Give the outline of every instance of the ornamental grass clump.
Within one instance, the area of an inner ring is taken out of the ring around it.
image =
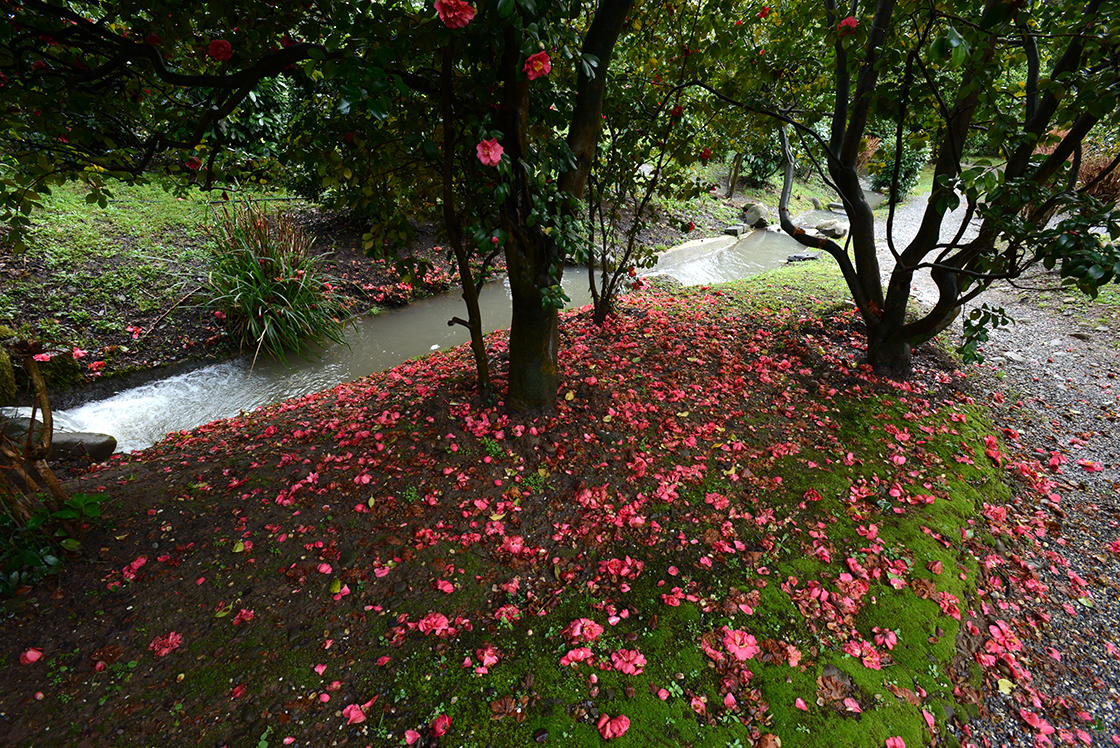
[[[215,219],[208,231],[213,243],[213,261],[208,277],[211,305],[224,316],[231,332],[239,337],[241,347],[253,347],[257,353],[262,349],[277,357],[290,350],[303,355],[312,345],[331,341],[344,344],[342,316],[346,313],[342,303],[333,296],[330,280],[321,270],[321,258],[309,252],[313,241],[290,217],[280,212],[270,216],[257,202],[246,201],[224,209]]]

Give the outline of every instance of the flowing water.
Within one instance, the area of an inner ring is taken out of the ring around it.
[[[397,365],[414,357],[469,342],[469,333],[460,325],[448,326],[448,319],[467,316],[460,294],[455,292],[409,304],[404,308],[358,319],[347,339],[349,346],[330,346],[308,360],[292,357],[283,362],[258,361],[253,367],[251,357],[238,358],[162,379],[56,414],[57,427],[77,431],[111,434],[118,439],[118,452],[143,449],[159,441],[166,433],[187,429],[287,399],[326,389]],[[804,249],[790,238],[774,231],[757,231],[739,240],[729,237],[688,243],[665,253],[652,273],[670,275],[686,285],[717,283],[746,277],[783,264],[788,256]],[[487,332],[509,325],[511,302],[508,286],[495,282],[484,288],[480,296],[484,325]],[[584,269],[568,269],[565,286],[575,308],[591,302]]]
[[[686,286],[720,283],[740,279],[775,268],[785,263],[790,255],[806,252],[806,248],[784,233],[768,230],[757,230],[738,239],[731,237],[697,240],[673,248],[661,255],[656,266],[646,273],[671,276]]]

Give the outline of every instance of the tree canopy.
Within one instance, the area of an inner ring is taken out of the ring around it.
[[[680,164],[748,148],[776,161],[797,152],[839,192],[852,225],[847,246],[803,234],[783,216],[783,226],[801,242],[826,250],[838,263],[868,328],[868,362],[897,377],[909,373],[911,346],[939,332],[992,282],[1017,277],[1034,263],[1059,264],[1063,273],[1089,292],[1120,274],[1115,210],[1092,189],[1115,168],[1120,27],[1115,1],[1098,0],[1082,5],[966,0],[949,5],[905,0],[838,6],[796,0],[746,6],[725,0],[645,3],[524,0],[341,2],[287,6],[251,0],[228,3],[4,2],[8,21],[0,35],[0,116],[3,120],[0,198],[12,245],[18,247],[40,195],[64,179],[87,181],[92,202],[105,202],[107,177],[133,179],[156,170],[210,187],[245,171],[251,127],[276,127],[262,112],[282,107],[288,126],[267,156],[280,159],[314,191],[325,189],[367,217],[371,251],[407,242],[416,215],[439,213],[470,297],[477,267],[504,253],[514,295],[507,404],[516,409],[548,407],[556,395],[556,318],[564,260],[587,251],[577,207],[594,165],[604,122],[611,128],[610,143],[640,162],[658,149]],[[907,247],[889,246],[895,265],[885,288],[860,171],[867,162],[891,175],[926,146],[935,155],[936,181],[919,233]],[[932,311],[908,319],[910,291],[915,272],[930,272],[942,295]],[[942,217],[961,200],[982,224],[977,235],[941,238]],[[486,367],[476,311],[467,300],[479,367]],[[1090,180],[1079,179],[1090,156],[1101,164]],[[878,158],[868,151],[875,138],[884,145]]]

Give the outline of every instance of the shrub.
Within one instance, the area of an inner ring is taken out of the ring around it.
[[[240,339],[240,345],[263,349],[278,357],[287,349],[303,353],[310,343],[335,342],[344,344],[342,317],[346,309],[334,298],[329,280],[321,271],[321,258],[310,253],[312,241],[290,218],[279,212],[271,217],[258,203],[248,201],[223,210],[209,229],[214,255],[209,277],[210,304],[225,316],[227,324]]]
[[[770,178],[783,166],[784,160],[779,141],[775,138],[756,141],[746,146],[743,151],[741,178],[745,181],[747,187],[756,188],[765,186]]]
[[[890,196],[895,201],[901,201],[911,192],[918,181],[920,171],[929,162],[931,153],[928,141],[916,141],[905,138],[902,143],[902,154],[899,166],[900,172],[896,193]],[[889,192],[894,181],[896,151],[893,137],[887,141],[891,147],[883,148],[881,143],[876,155],[868,165],[873,177],[871,188],[876,191]]]

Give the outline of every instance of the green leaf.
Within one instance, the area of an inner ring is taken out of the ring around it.
[[[81,544],[79,540],[73,538],[69,538],[60,542],[60,546],[64,549],[71,552],[77,552],[81,550]]]
[[[383,99],[379,97],[370,97],[365,100],[366,110],[379,121],[383,121],[387,119],[388,115],[388,109]]]
[[[499,0],[497,11],[500,18],[507,18],[515,11],[515,4],[514,0]]]

